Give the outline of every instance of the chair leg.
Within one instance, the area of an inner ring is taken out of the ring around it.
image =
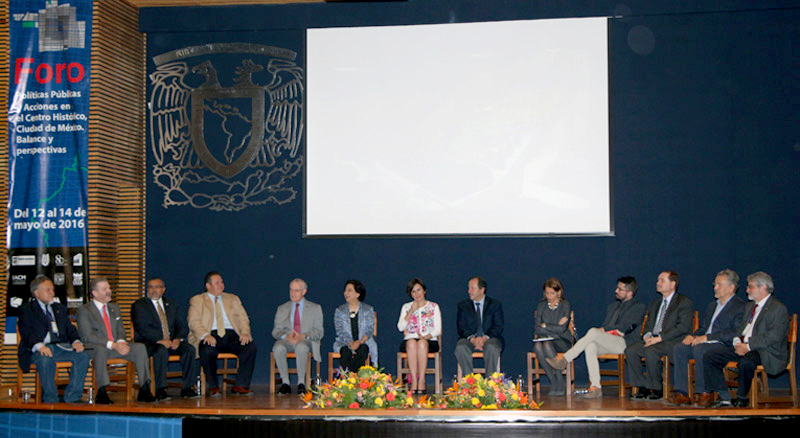
[[[156,391],[155,382],[154,361],[154,358],[151,356],[149,357],[150,375],[151,376],[150,383],[150,388],[151,394],[155,395]]]
[[[796,376],[794,369],[790,369],[789,375],[791,392],[793,407],[800,407],[800,402],[798,399],[797,385]]]
[[[41,382],[38,371],[37,369],[35,372],[34,370],[35,380],[35,403],[38,404],[42,403],[42,391]],[[56,372],[57,374],[57,369]]]
[[[443,395],[443,377],[441,365],[441,353],[434,356],[435,375],[436,383],[435,381],[436,387],[436,391],[438,395]]]
[[[133,362],[127,362],[126,367],[126,396],[128,401],[133,401],[134,399],[133,381],[134,375],[134,366]],[[140,387],[144,388],[144,382],[140,382]]]
[[[275,379],[276,365],[273,353],[270,351],[270,366],[269,387],[272,394],[274,394],[277,392],[276,388]]]
[[[620,354],[617,360],[617,364],[619,377],[619,398],[623,399],[626,397],[625,362],[625,354]]]

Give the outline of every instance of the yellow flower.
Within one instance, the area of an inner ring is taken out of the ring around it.
[[[471,403],[476,406],[480,404],[480,400],[478,398],[474,397],[471,399]]]
[[[482,397],[485,396],[485,391],[483,389],[479,389],[478,392],[478,396]]]
[[[414,401],[413,397],[409,396],[408,396],[406,400],[406,404],[409,406],[413,405]]]
[[[512,392],[511,398],[516,401],[520,399],[519,398],[518,393],[514,392],[513,394]]]
[[[375,404],[378,406],[383,406],[383,399],[379,397],[375,399]]]
[[[496,372],[491,375],[492,380],[493,379],[502,378],[503,374],[498,372]]]
[[[494,410],[498,409],[496,404],[491,404],[489,405],[485,405],[481,407],[481,409],[485,409],[487,410],[494,409]]]

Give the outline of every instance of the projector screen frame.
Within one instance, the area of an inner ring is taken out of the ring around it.
[[[304,135],[303,147],[305,158],[303,177],[302,239],[453,239],[472,238],[476,239],[487,238],[527,238],[616,237],[616,232],[614,216],[614,178],[612,106],[613,95],[612,91],[611,36],[612,17],[585,17],[589,18],[603,18],[606,22],[606,47],[607,127],[608,137],[607,141],[608,199],[608,219],[609,231],[568,233],[569,232],[536,233],[404,233],[312,234],[308,233],[308,170],[307,137],[308,123],[304,123],[303,129]],[[360,26],[332,26],[323,28],[406,26],[446,24],[466,24],[465,23],[439,23],[399,24]],[[303,51],[304,65],[308,66],[308,50]],[[539,21],[537,20],[515,20],[494,20],[490,22],[513,21]],[[304,114],[308,114],[306,99],[303,103]],[[314,28],[306,28],[306,43],[307,41],[307,31]]]

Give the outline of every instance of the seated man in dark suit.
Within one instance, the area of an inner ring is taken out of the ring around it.
[[[166,392],[167,384],[166,378],[169,354],[180,355],[183,379],[183,385],[180,395],[184,397],[194,397],[199,396],[192,387],[198,375],[198,369],[195,358],[196,354],[195,348],[186,341],[187,329],[179,319],[179,306],[164,296],[165,288],[163,280],[159,278],[154,278],[147,282],[147,296],[136,301],[133,305],[131,311],[134,333],[134,340],[145,345],[148,355],[153,357],[153,370],[156,387],[156,392],[155,396],[157,400],[165,400],[170,398]]]
[[[706,390],[703,368],[704,355],[709,351],[730,349],[732,345],[732,339],[736,334],[744,311],[745,301],[735,295],[738,287],[739,277],[735,271],[726,269],[717,273],[714,284],[714,293],[716,300],[711,302],[703,314],[702,321],[698,329],[693,333],[685,337],[681,343],[676,344],[673,350],[674,374],[674,386],[675,394],[667,401],[672,405],[682,405],[691,403],[691,394],[688,394],[688,363],[690,359],[695,358],[695,372],[696,390],[699,394],[698,403],[701,407],[708,407],[713,401],[713,395]]]
[[[18,324],[21,339],[19,343],[19,365],[23,372],[29,372],[31,363],[35,365],[40,378],[42,389],[42,402],[47,403],[58,403],[58,392],[55,383],[56,361],[71,361],[70,381],[64,392],[64,401],[68,403],[76,403],[81,401],[85,376],[90,360],[79,337],[77,330],[69,320],[66,307],[54,300],[54,286],[52,281],[44,275],[39,275],[31,282],[30,289],[35,298],[22,306]]]
[[[691,332],[693,315],[693,303],[691,299],[677,292],[679,276],[675,271],[665,271],[660,273],[657,282],[657,292],[663,296],[651,302],[648,311],[648,318],[644,330],[644,334],[641,341],[628,345],[625,350],[626,360],[626,372],[630,385],[639,388],[639,392],[630,397],[635,400],[657,400],[663,397],[661,382],[661,357],[672,353],[675,344],[680,342],[685,336]],[[646,377],[642,370],[641,359],[645,358]]]
[[[455,355],[464,375],[473,373],[473,361],[471,356],[474,351],[483,351],[488,376],[498,371],[497,363],[503,348],[503,339],[504,317],[501,302],[486,295],[487,282],[479,277],[474,277],[469,280],[468,287],[469,299],[458,304],[457,319],[457,330],[459,337],[455,350]]]
[[[751,302],[745,306],[742,319],[732,343],[732,347],[707,353],[704,358],[705,381],[709,391],[718,391],[720,399],[711,407],[749,407],[749,393],[753,376],[758,365],[762,365],[768,374],[778,374],[786,368],[789,359],[787,341],[787,337],[789,329],[788,310],[773,294],[774,284],[771,276],[763,272],[757,272],[747,277],[747,294]],[[738,379],[737,398],[731,400],[723,373],[723,367],[730,361],[738,361],[739,374]]]

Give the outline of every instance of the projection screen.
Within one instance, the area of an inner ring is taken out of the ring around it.
[[[450,24],[314,29],[307,30],[307,126],[304,225],[305,236],[604,235],[612,234],[610,176],[607,23],[606,18],[583,18]]]

